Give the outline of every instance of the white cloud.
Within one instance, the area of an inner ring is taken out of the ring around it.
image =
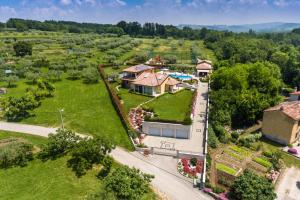
[[[122,5],[120,6],[125,6],[126,4],[126,2],[121,0],[115,0],[117,4]]]
[[[279,7],[284,7],[290,4],[290,2],[285,0],[276,0],[274,1],[274,5],[275,5]]]
[[[107,3],[105,3],[105,1],[101,4],[106,5],[107,5],[111,7],[121,7],[126,5],[126,2],[122,0],[111,0]]]
[[[72,0],[60,0],[60,3],[64,5],[70,5],[72,2]]]
[[[17,17],[17,13],[15,9],[11,7],[7,6],[0,6],[0,21],[4,21],[8,19],[13,17]]]

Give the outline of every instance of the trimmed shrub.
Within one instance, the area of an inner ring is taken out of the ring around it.
[[[33,158],[33,145],[27,143],[15,141],[13,141],[5,145],[0,148],[0,168],[9,168],[15,166],[21,166],[23,167],[27,165],[28,161],[32,160]]]
[[[208,130],[208,145],[212,148],[217,148],[218,143],[218,139],[211,125],[209,123]]]
[[[295,154],[295,155],[299,153],[298,152],[297,149],[293,148],[289,148],[288,151],[288,153]]]
[[[212,191],[217,194],[223,193],[225,190],[222,188],[218,187],[214,187],[213,189],[212,187]]]
[[[190,162],[192,166],[196,166],[197,162],[197,158],[193,157],[194,158],[191,158]]]

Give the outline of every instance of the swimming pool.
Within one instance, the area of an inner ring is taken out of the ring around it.
[[[182,80],[191,80],[192,78],[192,76],[184,74],[173,73],[169,75],[171,76],[171,77]]]

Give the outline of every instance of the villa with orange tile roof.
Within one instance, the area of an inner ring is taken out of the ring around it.
[[[300,138],[300,101],[292,101],[288,102],[284,102],[276,106],[270,108],[264,111],[263,120],[262,131],[265,136],[270,139],[275,141],[286,145],[294,143]]]
[[[179,89],[178,85],[180,82],[175,79],[164,73],[155,73],[153,67],[152,67],[144,65],[140,65],[131,67],[128,68],[123,70],[122,81],[122,85],[124,88],[128,88],[135,92],[152,96],[158,96],[166,92],[174,92],[178,90]]]

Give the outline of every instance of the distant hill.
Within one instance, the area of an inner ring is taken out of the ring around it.
[[[200,29],[204,27],[205,27],[209,29],[222,31],[226,30],[239,33],[240,32],[247,32],[251,29],[255,31],[256,32],[285,32],[290,31],[296,28],[300,28],[300,23],[286,23],[278,22],[274,22],[272,23],[265,23],[253,24],[233,25],[198,25],[186,24],[182,24],[178,25],[179,28],[188,27],[192,28],[193,29]]]

